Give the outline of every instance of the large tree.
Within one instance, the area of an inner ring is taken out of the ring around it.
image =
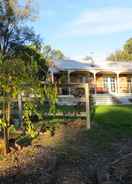
[[[30,19],[31,17],[31,1],[27,0],[25,0],[24,6],[22,7],[21,8],[19,0],[2,0],[0,5],[1,9],[0,14],[0,52],[2,59],[4,59],[9,58],[14,56],[15,58],[15,54],[19,52],[17,51],[21,51],[21,47],[27,45],[34,43],[35,44],[39,46],[39,40],[37,36],[34,33],[31,28],[28,27],[24,24],[25,20]]]
[[[122,49],[119,50],[114,52],[115,53],[109,54],[111,55],[107,57],[107,60],[114,61],[132,61],[132,38],[128,39],[130,40],[127,40]]]
[[[42,86],[42,80],[44,81],[46,78],[48,67],[45,60],[43,56],[40,52],[41,41],[29,27],[25,26],[24,22],[31,17],[31,13],[30,9],[31,5],[31,0],[26,1],[22,8],[18,0],[1,0],[0,3],[0,86],[3,98],[2,97],[3,103],[3,118],[0,122],[0,126],[4,129],[5,149],[5,153],[9,152],[8,136],[8,132],[10,125],[11,106],[12,100],[17,98],[19,94],[20,94],[24,91],[31,93],[37,93]]]

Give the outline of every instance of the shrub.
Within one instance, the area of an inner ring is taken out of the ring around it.
[[[29,135],[25,135],[20,137],[16,140],[16,144],[17,144],[23,147],[24,146],[32,145],[31,144],[32,139]]]

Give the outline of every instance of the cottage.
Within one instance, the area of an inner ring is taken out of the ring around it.
[[[113,103],[112,99],[116,99],[118,102],[123,103],[131,103],[132,99],[132,62],[110,62],[106,61],[105,64],[96,64],[82,61],[78,61],[72,60],[68,59],[70,60],[53,61],[53,66],[51,70],[52,76],[52,81],[58,83],[58,84],[62,83],[66,83],[70,84],[75,83],[81,84],[79,83],[89,83],[90,88],[95,96],[97,105],[99,102],[100,104],[99,99],[101,102],[101,98],[103,98],[104,102],[108,102]],[[65,94],[70,94],[70,90],[66,89],[60,92],[60,93]]]

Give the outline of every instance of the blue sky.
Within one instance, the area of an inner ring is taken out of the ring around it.
[[[54,48],[58,48],[62,50],[66,56],[73,58],[82,58],[88,55],[92,55],[96,59],[102,59],[114,50],[119,49],[128,38],[132,37],[132,0],[36,0],[35,6],[38,11],[38,19],[33,24],[35,31],[40,34],[46,44],[50,44]]]

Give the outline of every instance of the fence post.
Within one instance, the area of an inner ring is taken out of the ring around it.
[[[90,119],[90,109],[89,96],[89,85],[87,84],[85,84],[85,90],[86,104],[86,128],[89,129],[91,128]]]
[[[22,129],[23,129],[23,122],[22,113],[23,109],[22,104],[22,95],[20,93],[18,96],[18,109],[19,113],[18,111],[19,115],[19,122]]]

